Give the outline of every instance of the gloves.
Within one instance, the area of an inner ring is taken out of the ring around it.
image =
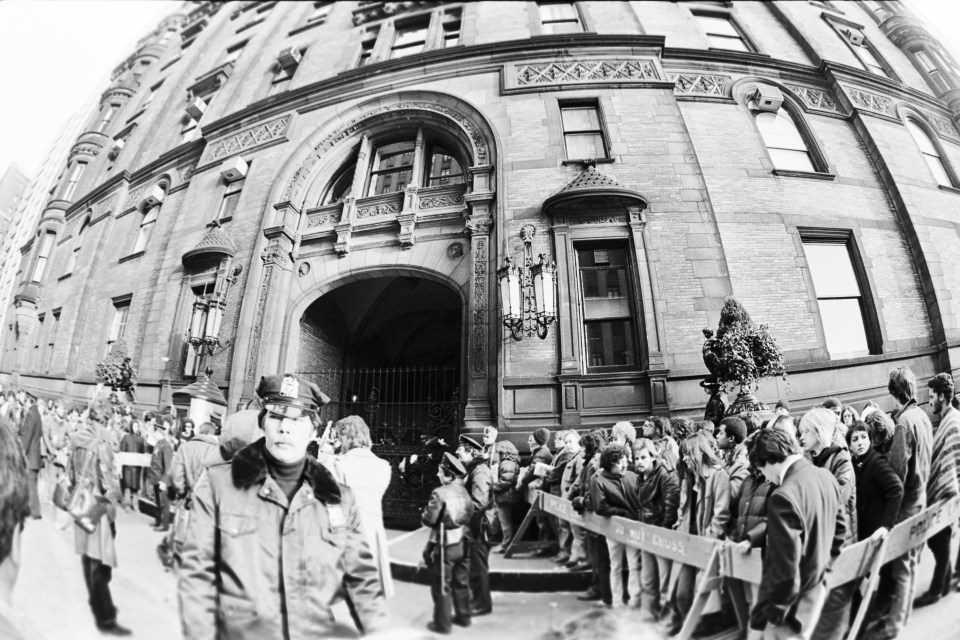
[[[430,541],[426,546],[423,552],[422,558],[425,566],[429,566],[433,563],[434,559],[434,555],[436,544]]]
[[[572,507],[577,513],[582,515],[584,511],[584,499],[578,496],[572,500]]]

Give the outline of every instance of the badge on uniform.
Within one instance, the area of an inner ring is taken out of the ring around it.
[[[342,528],[347,526],[345,515],[342,509],[339,505],[329,505],[327,507],[330,525],[332,529]]]
[[[291,376],[285,376],[283,379],[280,390],[280,395],[289,398],[297,399],[299,395],[299,381],[295,378]]]

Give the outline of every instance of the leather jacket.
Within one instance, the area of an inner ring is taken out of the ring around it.
[[[441,518],[448,537],[447,544],[457,544],[462,537],[458,535],[451,536],[451,531],[461,531],[462,527],[468,526],[474,514],[474,505],[462,479],[456,479],[449,483],[436,488],[431,494],[428,502],[421,515],[421,521],[423,525],[431,528],[430,542],[436,542],[438,537]],[[451,539],[456,536],[456,540]]]

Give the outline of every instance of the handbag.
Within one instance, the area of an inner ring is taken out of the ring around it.
[[[107,503],[95,494],[92,486],[93,482],[87,477],[87,472],[96,454],[92,453],[87,458],[76,485],[71,489],[65,474],[55,488],[53,499],[55,505],[59,508],[68,512],[76,524],[82,528],[87,534],[95,533],[100,521],[107,511]]]

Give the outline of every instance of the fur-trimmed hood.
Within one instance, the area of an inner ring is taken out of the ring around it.
[[[265,438],[261,438],[240,450],[234,455],[231,461],[231,475],[234,486],[241,489],[246,489],[264,482],[268,473],[267,464],[264,453],[265,449]],[[315,497],[325,504],[340,504],[342,496],[338,482],[329,471],[312,457],[308,455],[305,460],[303,479],[313,490]]]

